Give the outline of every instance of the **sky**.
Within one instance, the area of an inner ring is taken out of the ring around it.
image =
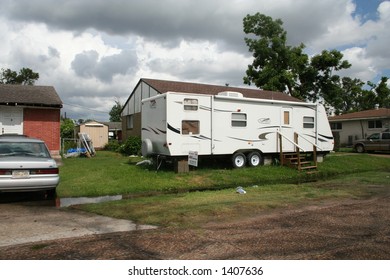
[[[36,84],[54,86],[64,104],[61,113],[69,118],[108,121],[111,108],[118,102],[124,104],[139,80],[145,78],[245,87],[243,80],[248,65],[252,63],[253,58],[244,42],[243,19],[248,14],[261,13],[283,21],[283,27],[287,32],[288,44],[294,46],[304,42],[306,47],[305,52],[311,56],[325,50],[338,49],[353,66],[340,74],[365,81],[377,82],[382,76],[390,77],[390,33],[388,29],[390,22],[390,1],[378,0],[188,0],[63,0],[2,0],[0,12],[0,33],[2,37],[0,45],[0,68],[18,71],[24,67],[39,73],[40,77]]]

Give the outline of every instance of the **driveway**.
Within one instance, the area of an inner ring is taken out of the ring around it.
[[[47,240],[52,240],[64,238],[77,237],[99,234],[130,231],[142,229],[150,229],[155,227],[150,226],[138,225],[128,220],[116,219],[83,212],[72,209],[56,208],[52,201],[33,201],[8,203],[3,201],[0,204],[0,247]]]

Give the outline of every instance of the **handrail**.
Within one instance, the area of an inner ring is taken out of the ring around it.
[[[319,147],[319,146],[308,139],[299,133],[297,132],[295,132],[295,133],[308,142],[314,146],[318,149],[322,151],[323,149]]]
[[[295,142],[291,140],[280,132],[281,131],[277,131],[278,134],[283,137],[288,141],[294,145],[296,147],[301,150],[305,152],[305,150],[296,143]]]

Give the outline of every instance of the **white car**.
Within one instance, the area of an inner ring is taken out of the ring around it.
[[[21,135],[0,135],[0,192],[33,191],[40,191],[45,190],[51,196],[55,195],[57,185],[59,184],[59,170],[55,161],[51,156],[43,140],[31,138]]]

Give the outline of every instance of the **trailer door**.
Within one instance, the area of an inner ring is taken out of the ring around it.
[[[282,107],[281,113],[281,117],[280,130],[282,134],[285,137],[282,137],[282,142],[283,152],[292,152],[296,149],[293,143],[294,141],[294,137],[293,116],[293,108],[291,107]]]

